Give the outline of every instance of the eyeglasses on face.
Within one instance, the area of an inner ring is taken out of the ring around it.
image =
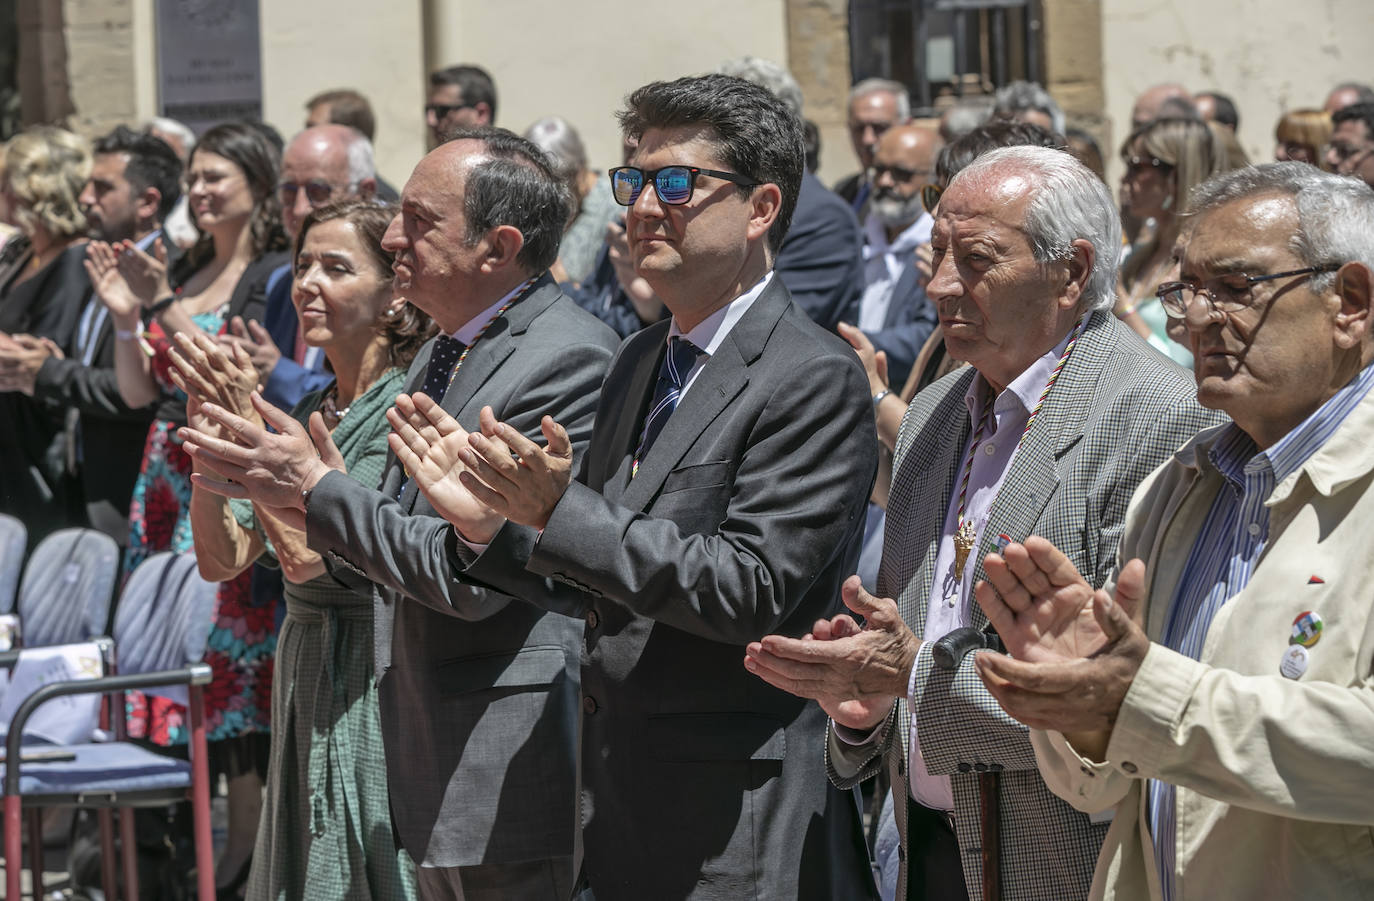
[[[1340,268],[1339,264],[1322,265],[1258,276],[1250,276],[1240,273],[1226,275],[1203,286],[1181,281],[1174,281],[1161,284],[1155,292],[1165,313],[1172,318],[1184,319],[1193,300],[1202,297],[1209,315],[1217,312],[1228,314],[1250,308],[1253,304],[1252,287],[1256,284],[1288,277],[1309,276],[1316,274],[1333,272]]]
[[[1166,173],[1174,169],[1173,165],[1152,156],[1143,156],[1134,155],[1123,158],[1129,173],[1136,174],[1151,170],[1155,170]]]
[[[288,208],[294,206],[298,192],[303,190],[312,208],[321,206],[329,202],[339,187],[319,179],[312,179],[302,184],[293,182],[281,182],[278,186],[278,193],[282,204]],[[342,190],[352,190],[355,185],[348,185]]]
[[[722,179],[743,187],[756,187],[761,183],[735,173],[689,166],[674,165],[652,170],[645,170],[627,165],[608,170],[615,201],[622,206],[634,206],[647,183],[652,182],[656,194],[660,202],[666,205],[682,205],[688,203],[692,197],[697,177],[703,175]]]
[[[475,108],[475,103],[442,104],[436,103],[428,103],[424,108],[427,116],[431,116],[437,121],[441,121],[451,114],[464,109]]]
[[[901,183],[909,182],[919,177],[929,178],[934,174],[932,170],[925,169],[915,170],[897,166],[888,166],[875,164],[869,168],[870,181],[876,182],[881,176],[886,175],[892,178],[894,182]]]

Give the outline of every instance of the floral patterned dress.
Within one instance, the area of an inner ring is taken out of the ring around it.
[[[252,603],[252,567],[219,587],[205,661],[215,674],[205,693],[207,739],[212,742],[270,729],[270,707],[276,633],[277,598],[257,607]],[[136,481],[130,511],[130,535],[125,560],[125,577],[148,556],[163,551],[194,552],[189,513],[192,463],[175,431],[183,424],[159,417],[150,426],[141,471]],[[168,699],[131,692],[126,695],[129,735],[165,746],[184,744],[190,735],[184,707]],[[184,403],[185,397],[168,378],[170,341],[155,321],[148,330],[147,343],[153,352],[152,370],[159,385]],[[210,335],[224,330],[224,308],[191,317],[197,326]]]

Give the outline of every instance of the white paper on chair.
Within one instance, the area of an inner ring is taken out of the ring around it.
[[[6,728],[24,700],[38,689],[53,682],[97,678],[103,674],[102,658],[98,646],[92,642],[51,647],[23,649],[18,662],[10,674],[9,685],[0,704],[0,724]],[[35,710],[26,723],[25,734],[60,744],[67,744],[87,741],[98,724],[101,696],[93,693],[51,699]]]

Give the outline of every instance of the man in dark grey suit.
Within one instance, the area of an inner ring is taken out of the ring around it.
[[[305,510],[308,543],[328,560],[337,579],[375,596],[377,669],[393,821],[403,846],[419,865],[420,891],[425,898],[568,898],[574,880],[575,770],[582,621],[453,581],[440,535],[448,529],[392,458],[377,492],[325,467],[300,432],[284,437],[249,434],[239,455],[269,474],[259,478],[247,471],[236,477],[259,502]],[[613,332],[565,298],[546,271],[556,254],[569,203],[538,149],[506,131],[479,129],[459,133],[422,160],[403,189],[402,208],[382,244],[395,255],[395,290],[431,315],[443,331],[414,361],[407,390],[427,392],[460,420],[476,422],[479,409],[488,405],[514,426],[534,435],[545,412],[567,421],[576,451],[587,441],[602,377],[617,342]]]
[[[584,612],[582,804],[586,873],[598,901],[869,898],[873,891],[855,796],[827,784],[819,756],[825,737],[825,716],[818,706],[756,682],[739,666],[746,643],[770,631],[799,635],[835,608],[839,584],[857,560],[864,507],[876,467],[876,439],[866,379],[850,349],[807,318],[771,269],[795,204],[803,167],[801,125],[768,91],[730,76],[712,75],[644,86],[631,96],[620,122],[638,144],[629,167],[613,174],[637,270],[665,302],[673,317],[632,336],[620,349],[604,384],[593,434],[576,480],[563,426],[544,419],[545,450],[484,413],[481,432],[464,433],[445,415],[415,422],[392,441],[438,508],[456,525],[454,560],[471,561],[463,577],[542,605],[573,604]]]
[[[1102,586],[1114,564],[1127,504],[1139,481],[1216,415],[1200,408],[1187,375],[1110,315],[1120,228],[1109,193],[1092,173],[1063,152],[1033,146],[992,150],[959,173],[942,196],[935,216],[933,276],[929,286],[951,356],[971,363],[918,393],[904,419],[895,452],[877,599],[847,583],[845,600],[868,620],[862,632],[848,616],[819,624],[811,642],[774,635],[751,647],[747,665],[771,684],[820,701],[834,719],[826,754],[832,780],[846,786],[889,766],[902,848],[898,899],[988,898],[1057,900],[1086,897],[1106,825],[1078,812],[1048,791],[1037,770],[1026,729],[1004,713],[977,677],[971,658],[951,670],[936,664],[936,642],[958,628],[982,633],[988,622],[971,597],[988,553],[1034,534],[1063,547],[1087,580]]]

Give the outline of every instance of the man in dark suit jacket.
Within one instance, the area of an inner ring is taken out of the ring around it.
[[[254,500],[306,510],[307,541],[326,558],[337,580],[375,597],[377,671],[393,821],[402,844],[418,865],[421,895],[428,899],[568,898],[575,873],[575,770],[582,621],[515,601],[509,595],[460,585],[451,578],[441,535],[449,531],[393,458],[378,492],[368,489],[315,459],[308,439],[299,429],[283,437],[256,432],[241,453],[261,462],[289,487],[283,495],[246,472],[236,478],[251,489]],[[426,390],[452,414],[475,423],[479,408],[490,406],[517,427],[537,435],[540,416],[550,412],[568,421],[579,451],[589,435],[601,381],[617,340],[611,331],[571,303],[547,275],[567,213],[567,201],[539,149],[506,131],[483,129],[459,134],[423,159],[404,188],[402,209],[383,242],[395,255],[396,290],[432,316],[444,333],[419,353],[411,371],[407,391]]]
[[[612,179],[624,204],[634,263],[674,315],[628,339],[612,364],[576,482],[568,439],[555,420],[544,418],[547,451],[484,414],[483,433],[466,434],[442,414],[413,422],[396,439],[422,487],[457,528],[446,544],[465,581],[495,587],[542,606],[583,611],[586,622],[583,680],[582,816],[587,878],[598,901],[654,899],[863,899],[874,894],[855,796],[826,783],[819,757],[826,719],[818,707],[753,681],[740,665],[746,643],[769,630],[799,635],[834,608],[840,580],[853,568],[876,461],[876,442],[866,380],[851,350],[804,315],[771,267],[793,210],[804,165],[800,124],[768,91],[730,76],[712,75],[644,86],[633,94],[620,118],[628,136],[638,139],[631,166]],[[456,478],[450,465],[456,453],[470,471]]]
[[[67,409],[67,466],[79,479],[82,510],[75,518],[114,537],[122,547],[129,539],[128,515],[133,486],[141,466],[153,407],[131,409],[121,398],[114,369],[115,339],[113,324],[103,304],[93,296],[87,300],[70,343],[58,353],[47,342],[25,342],[22,349],[0,349],[0,390],[18,390],[50,406]],[[91,175],[80,197],[94,238],[110,242],[132,240],[139,249],[148,251],[160,235],[161,220],[177,204],[182,166],[174,151],[161,140],[121,127],[95,142]]]

